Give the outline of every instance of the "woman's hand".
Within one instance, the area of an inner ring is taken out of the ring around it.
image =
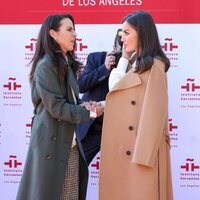
[[[103,106],[99,103],[95,101],[91,101],[87,102],[84,102],[80,105],[84,107],[89,111],[90,111],[90,116],[93,120],[94,119],[102,115],[103,115],[104,110],[104,106]]]
[[[104,111],[104,107],[100,105],[96,107],[96,112],[98,118],[100,116],[103,115]]]

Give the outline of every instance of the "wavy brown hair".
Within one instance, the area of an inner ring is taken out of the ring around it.
[[[74,20],[72,16],[68,14],[59,14],[55,15],[51,15],[46,18],[40,29],[36,45],[36,50],[32,60],[31,59],[32,64],[31,73],[30,71],[29,77],[29,81],[32,82],[37,65],[38,61],[45,55],[48,55],[51,59],[53,63],[57,70],[59,80],[64,80],[67,73],[67,67],[68,63],[67,63],[62,51],[60,47],[52,37],[50,36],[49,32],[52,28],[55,31],[59,31],[59,29],[61,25],[61,21],[65,18],[70,19],[74,26]],[[68,58],[70,65],[76,76],[78,76],[80,72],[82,63],[78,62],[74,52],[74,50],[72,51],[66,53],[66,54]]]

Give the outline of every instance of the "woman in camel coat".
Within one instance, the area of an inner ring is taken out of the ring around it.
[[[101,151],[100,175],[99,184],[99,200],[173,200],[171,177],[168,126],[168,100],[166,71],[168,70],[170,64],[160,45],[156,28],[152,18],[148,13],[141,11],[137,11],[125,18],[122,27],[123,32],[122,39],[124,44],[123,53],[118,65],[111,73],[109,81],[109,85],[110,91],[107,96],[104,117]],[[130,70],[127,73],[126,70],[134,50],[134,62]]]

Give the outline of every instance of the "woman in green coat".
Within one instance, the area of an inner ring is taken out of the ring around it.
[[[61,15],[51,15],[45,20],[40,30],[37,42],[36,51],[33,59],[33,63],[30,75],[31,91],[35,117],[32,124],[32,130],[30,144],[22,177],[16,200],[58,200],[62,199],[84,200],[86,196],[87,183],[88,177],[88,169],[83,154],[82,148],[79,141],[78,135],[75,134],[75,128],[76,124],[89,121],[94,106],[90,106],[87,102],[81,103],[78,97],[79,93],[76,78],[80,71],[80,64],[77,62],[73,52],[77,35],[74,28],[74,21],[71,15],[65,14]],[[104,112],[99,106],[97,116]]]

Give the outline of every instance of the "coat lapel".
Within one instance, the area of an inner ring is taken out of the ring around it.
[[[70,85],[73,90],[76,97],[78,100],[79,91],[76,78],[75,77],[71,69],[69,69],[69,74],[68,79],[69,77],[69,83]]]
[[[119,90],[130,88],[141,84],[141,80],[138,74],[136,73],[134,73],[134,69],[131,69],[120,81],[116,84],[110,92],[114,91]]]

